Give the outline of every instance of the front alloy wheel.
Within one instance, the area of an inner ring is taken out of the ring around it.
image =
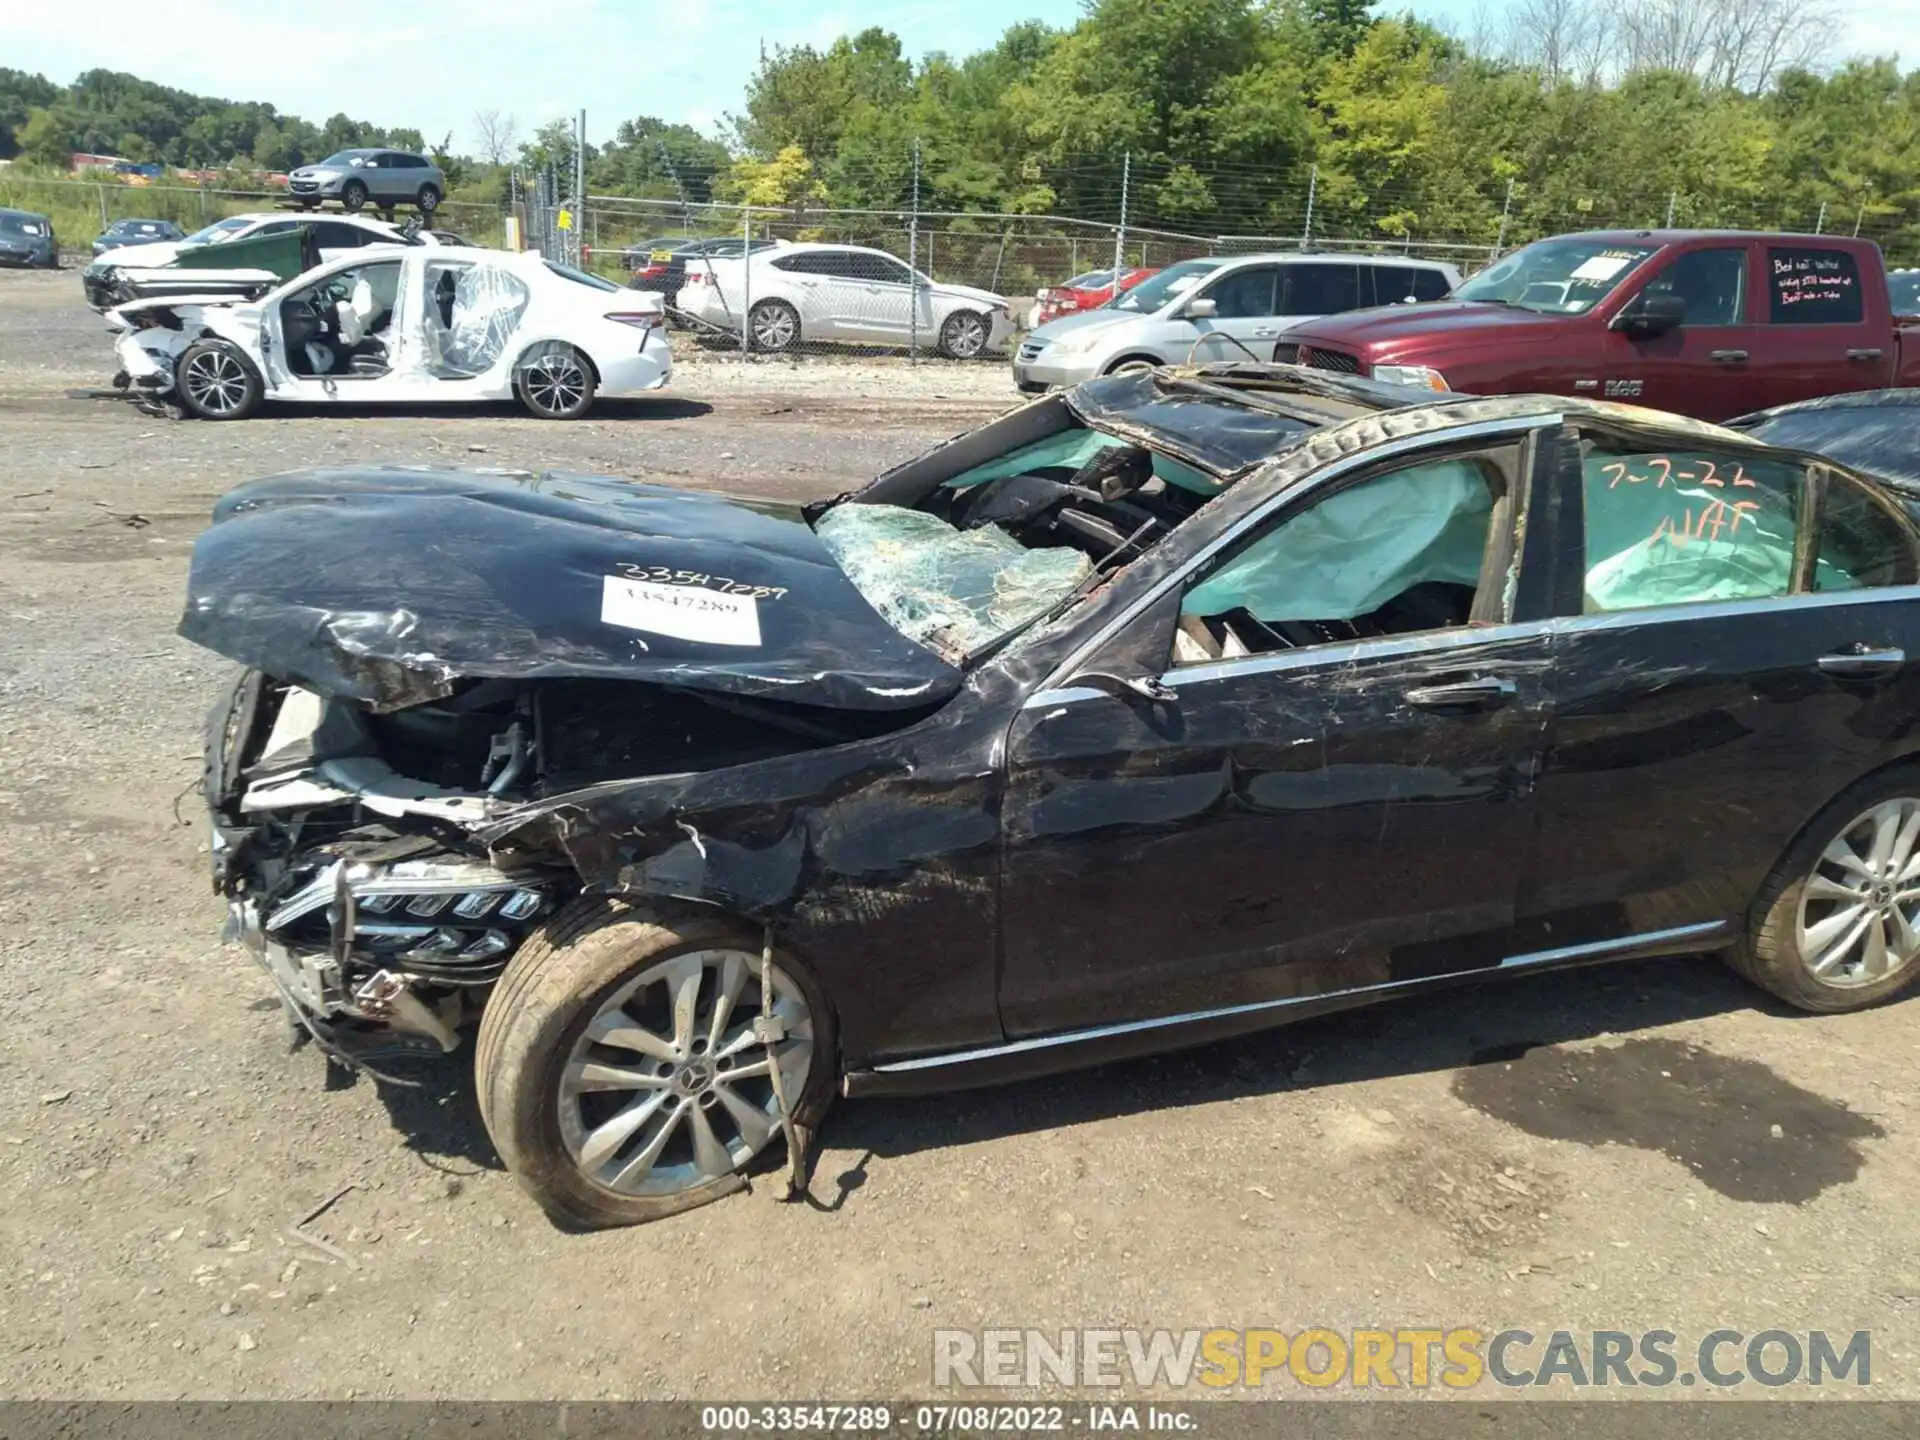
[[[785,1035],[775,1046],[785,1093],[797,1098],[805,1088],[813,1057],[813,1025],[807,1002],[793,981],[775,966],[770,995],[762,986],[757,957],[739,950],[708,950],[679,955],[648,968],[607,998],[575,1044],[560,1079],[559,1126],[568,1153],[587,1179],[617,1194],[640,1197],[677,1196],[740,1171],[781,1128],[767,1047],[755,1036],[754,1018],[771,1014]]]
[[[755,931],[716,913],[659,910],[610,896],[586,896],[556,914],[515,954],[488,1000],[475,1050],[475,1076],[482,1117],[507,1167],[555,1221],[574,1229],[646,1223],[709,1203],[741,1188],[754,1161],[782,1144],[782,1101],[797,1125],[815,1125],[831,1101],[837,1073],[833,1015],[817,983],[797,958],[775,951],[766,985]]]
[[[231,420],[243,418],[259,406],[264,388],[258,373],[234,345],[218,339],[198,341],[182,354],[175,371],[175,388],[183,407],[198,417],[210,420]]]
[[[990,335],[986,318],[976,312],[963,310],[954,313],[943,324],[939,338],[939,349],[948,357],[961,360],[977,358],[985,349]]]

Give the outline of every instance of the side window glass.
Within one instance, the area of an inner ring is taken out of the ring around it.
[[[1680,296],[1686,305],[1682,324],[1687,327],[1734,326],[1745,323],[1746,253],[1745,247],[1693,251],[1683,255],[1659,271],[1648,283],[1644,293],[1668,293]]]
[[[1217,319],[1254,318],[1270,316],[1276,313],[1276,285],[1279,271],[1272,267],[1259,267],[1229,274],[1203,292],[1204,296],[1215,301]]]
[[[1351,264],[1331,263],[1301,263],[1285,266],[1281,315],[1310,316],[1339,313],[1361,307],[1359,267]]]
[[[1652,451],[1604,440],[1581,441],[1585,531],[1585,613],[1599,613],[1665,605],[1782,596],[1791,588],[1799,504],[1806,473],[1797,465],[1732,453],[1685,450]]]
[[[1191,586],[1183,599],[1174,657],[1182,663],[1466,625],[1471,617],[1501,480],[1495,467],[1477,458],[1455,458],[1425,462],[1371,478],[1329,495],[1272,527]]]
[[[1452,286],[1445,272],[1427,268],[1420,268],[1415,271],[1413,294],[1417,301],[1439,300],[1450,292]]]
[[[1856,258],[1848,251],[1822,248],[1769,246],[1767,250],[1769,319],[1772,324],[1860,323],[1864,317],[1864,302]]]
[[[1817,526],[1813,589],[1827,591],[1920,583],[1920,557],[1916,556],[1914,535],[1878,498],[1845,475],[1831,472],[1821,501]]]
[[[1374,288],[1373,303],[1381,306],[1405,303],[1416,298],[1414,289],[1418,272],[1410,268],[1381,265],[1366,267],[1365,273],[1370,274]]]
[[[356,227],[334,222],[320,222],[315,225],[315,244],[326,249],[340,249],[355,248],[365,245],[371,238],[370,233]]]

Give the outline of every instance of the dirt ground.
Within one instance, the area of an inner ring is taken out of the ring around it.
[[[175,637],[188,550],[215,497],[235,482],[286,468],[367,461],[578,469],[787,497],[835,493],[1012,399],[985,380],[944,391],[853,367],[839,388],[703,380],[690,364],[665,395],[557,426],[498,411],[303,413],[228,425],[153,420],[120,403],[65,398],[112,372],[109,347],[70,274],[0,276],[0,1258],[0,1397],[808,1398],[928,1394],[935,1327],[1399,1327],[1674,1330],[1685,1344],[1715,1329],[1871,1331],[1873,1394],[1920,1396],[1919,1036],[1912,1002],[1840,1019],[1785,1014],[1708,960],[1596,969],[1390,1005],[1187,1055],[951,1099],[841,1104],[827,1123],[810,1204],[779,1204],[769,1186],[653,1228],[576,1237],[553,1230],[501,1170],[478,1120],[463,1055],[414,1090],[385,1090],[329,1070],[311,1049],[289,1056],[265,979],[220,941],[196,801],[201,719],[219,663]],[[309,1229],[324,1247],[289,1237],[290,1225],[338,1194]]]

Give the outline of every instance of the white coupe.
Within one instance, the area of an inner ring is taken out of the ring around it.
[[[629,290],[534,255],[450,248],[373,248],[319,266],[250,303],[210,294],[138,300],[108,311],[127,388],[150,404],[172,405],[205,419],[229,420],[251,415],[266,401],[323,403],[494,401],[512,398],[541,418],[570,419],[585,414],[598,395],[625,396],[659,388],[670,378],[672,364],[659,295]]]

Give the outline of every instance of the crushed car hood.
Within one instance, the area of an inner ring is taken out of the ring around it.
[[[294,471],[248,484],[222,497],[194,550],[182,636],[245,665],[383,710],[413,705],[448,694],[459,680],[579,677],[641,681],[845,709],[898,710],[935,704],[959,687],[961,673],[889,626],[839,569],[796,507],[583,475],[397,468]]]

